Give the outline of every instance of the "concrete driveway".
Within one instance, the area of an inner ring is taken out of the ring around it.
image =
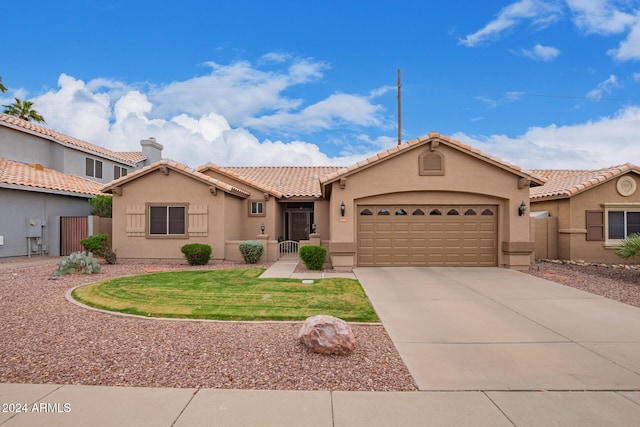
[[[387,331],[420,389],[424,391],[538,391],[543,390],[566,391],[640,391],[640,309],[522,273],[502,268],[446,268],[396,268],[357,268],[355,273],[374,306]]]

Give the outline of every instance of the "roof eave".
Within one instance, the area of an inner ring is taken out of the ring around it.
[[[90,199],[98,195],[105,194],[102,192],[94,193],[90,193],[67,191],[46,188],[44,187],[37,187],[25,185],[2,183],[0,183],[0,188],[22,191],[27,191],[41,193],[60,195]]]

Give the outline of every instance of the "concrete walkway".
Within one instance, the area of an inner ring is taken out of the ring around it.
[[[334,277],[356,279],[355,273],[349,272],[326,272],[322,271],[312,272],[296,273],[295,270],[297,266],[301,261],[298,256],[291,256],[282,258],[270,266],[259,278],[280,278],[309,279],[316,280],[314,279],[330,278]]]
[[[640,309],[632,307],[510,270],[485,268],[363,268],[354,271],[379,314],[385,327],[421,390],[417,392],[274,391],[145,388],[59,385],[0,384],[0,426],[123,426],[400,426],[638,426],[640,418]],[[272,272],[283,271],[293,278],[295,267],[275,263]]]

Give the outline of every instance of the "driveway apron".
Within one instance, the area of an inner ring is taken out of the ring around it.
[[[529,391],[640,390],[640,309],[509,269],[497,268],[423,267],[359,268],[354,271],[377,312],[389,335],[420,389],[424,391]]]

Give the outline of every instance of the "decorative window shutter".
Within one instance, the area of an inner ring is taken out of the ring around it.
[[[125,232],[127,236],[140,236],[144,237],[146,230],[146,224],[145,219],[146,207],[143,205],[134,206],[136,205],[131,205],[126,207],[125,211],[126,219],[126,225]]]
[[[605,211],[596,210],[586,210],[586,231],[587,229],[586,240],[589,241],[605,241]]]
[[[191,236],[208,236],[208,205],[189,205],[188,214],[189,219],[188,228],[188,234]]]

